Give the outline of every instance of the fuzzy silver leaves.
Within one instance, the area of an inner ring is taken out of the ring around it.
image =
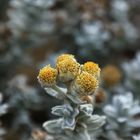
[[[66,89],[55,86],[50,88],[48,87],[43,89],[45,89],[45,90],[49,95],[61,100],[64,100],[66,96],[65,93],[66,95]]]
[[[93,105],[91,104],[82,104],[84,105],[80,105],[80,111],[84,112],[86,114],[92,114],[93,112]]]
[[[75,104],[80,104],[85,103],[76,95],[78,94],[73,95],[75,94],[66,94],[67,97]]]
[[[82,129],[82,131],[77,133],[75,136],[75,140],[91,140],[91,138],[89,134],[88,133],[87,129]]]
[[[140,122],[139,120],[134,118],[136,116],[139,114],[140,114],[140,107],[139,102],[134,100],[133,97],[132,93],[128,92],[128,93],[121,95],[116,95],[113,97],[112,104],[106,105],[103,110],[107,117],[107,120],[106,131],[110,132],[109,131],[111,130],[113,135],[113,132],[115,136],[115,133],[117,137],[118,133],[121,137],[126,137],[131,136],[131,131],[135,129],[136,128],[140,128]],[[112,139],[111,137],[110,139]]]
[[[133,136],[133,140],[140,140],[140,133],[139,135],[135,135]]]
[[[86,114],[82,116],[81,115],[78,121],[85,124],[85,126],[86,126],[89,133],[93,133],[94,131],[98,129],[105,124],[105,118],[106,120],[105,116],[93,115],[88,115]]]
[[[123,62],[122,64],[122,68],[124,72],[125,76],[124,82],[124,86],[125,86],[127,90],[129,90],[133,91],[133,93],[136,97],[140,97],[140,87],[139,89],[140,81],[140,52],[137,52],[136,57],[132,60],[128,62]]]
[[[43,126],[47,131],[47,132],[55,134],[61,134],[65,132],[66,130],[69,131],[73,132],[72,134],[75,136],[72,136],[78,138],[75,140],[79,140],[89,139],[89,135],[88,134],[89,132],[92,133],[96,130],[100,128],[105,122],[105,118],[104,116],[92,115],[93,110],[93,106],[90,104],[84,104],[79,106],[73,106],[69,104],[63,104],[65,105],[57,106],[52,108],[52,112],[53,114],[58,116],[62,118],[61,119],[50,121],[44,123]],[[88,133],[87,134],[87,135],[84,134]]]
[[[81,100],[77,95],[78,94],[67,93],[67,89],[65,88],[61,88],[57,86],[52,86],[54,87],[49,88],[51,87],[44,88],[45,90],[49,95],[61,100],[68,99],[75,104],[81,104],[85,102]]]
[[[0,116],[4,115],[3,114],[7,113],[8,108],[8,104],[2,104],[3,97],[1,93],[0,94]]]
[[[84,123],[88,126],[87,127],[88,131],[92,132],[98,129],[105,124],[105,116],[93,115],[94,116],[91,115],[89,116],[88,117]]]
[[[48,121],[44,123],[43,122],[43,126],[48,133],[53,134],[58,134],[62,133],[63,130],[61,128],[63,120],[64,119],[56,119],[58,120],[54,120]]]
[[[73,108],[70,104],[63,104],[65,105],[53,107],[52,110],[52,114],[59,116],[63,118],[62,127],[60,128],[64,129],[68,129],[73,130],[75,129],[76,122],[75,119],[76,117],[79,113],[79,111],[77,107]]]
[[[93,115],[92,114],[93,110],[93,106],[90,104],[83,104],[85,105],[81,105],[80,108],[81,113],[79,117],[79,120],[77,121],[84,123],[86,126],[88,131],[92,132],[98,129],[103,125],[104,125],[106,117],[105,119],[105,116]]]

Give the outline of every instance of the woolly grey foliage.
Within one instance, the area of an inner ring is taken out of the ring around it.
[[[47,8],[53,4],[54,2],[54,0],[50,1],[50,0],[45,1],[43,0],[24,0],[20,1],[16,0],[12,0],[10,3],[12,7],[8,14],[9,14],[10,20],[8,24],[12,30],[13,34],[14,32],[15,37],[19,38],[23,36],[24,32],[26,34],[28,34],[28,38],[31,42],[40,39],[43,34],[47,32],[51,32],[53,30],[54,26],[54,25],[51,21],[53,20],[53,16],[55,15],[49,13],[47,9]],[[28,28],[29,27],[31,28]]]
[[[90,140],[91,138],[91,133],[93,136],[93,132],[101,127],[105,122],[105,117],[103,116],[96,115],[92,115],[93,111],[93,105],[91,104],[87,104],[83,103],[77,96],[77,101],[71,94],[71,98],[70,96],[67,96],[66,91],[68,90],[57,87],[56,89],[56,87],[51,90],[49,89],[51,88],[45,88],[48,93],[54,97],[59,98],[57,99],[62,99],[64,100],[64,104],[59,106],[53,107],[52,110],[52,114],[53,114],[60,117],[59,119],[48,121],[43,124],[43,126],[46,130],[47,132],[51,134],[56,135],[56,139],[59,138],[66,140],[72,140],[70,139],[79,140]]]
[[[140,92],[140,87],[139,89],[140,81],[140,53],[139,51],[136,55],[136,57],[132,60],[131,61],[122,63],[122,67],[124,71],[125,77],[124,82],[124,86],[125,84],[126,89],[133,91],[135,94],[136,95],[138,96]]]
[[[133,140],[140,140],[140,133],[139,135],[135,135],[133,136]]]
[[[9,107],[7,103],[2,103],[3,99],[3,96],[1,92],[0,94],[0,117],[5,114],[6,114],[8,110],[8,106]],[[0,123],[0,140],[2,135],[3,136],[6,132],[6,131],[1,125],[1,120]]]
[[[5,104],[2,103],[3,97],[1,92],[0,95],[0,116],[1,116],[7,113],[8,109],[8,104],[4,103]]]
[[[129,20],[129,16],[130,4],[124,0],[112,0],[109,2],[110,10],[106,10],[106,8],[100,8],[103,6],[93,9],[95,10],[93,15],[88,10],[82,11],[78,10],[80,4],[84,5],[88,9],[87,5],[91,5],[91,7],[96,7],[96,1],[92,2],[93,1],[76,1],[72,0],[70,1],[60,0],[62,1],[56,0],[21,0],[23,1],[15,0],[11,0],[10,3],[11,7],[12,7],[8,14],[9,14],[10,20],[8,23],[8,25],[12,31],[15,39],[19,40],[22,38],[26,43],[30,44],[34,44],[37,42],[46,41],[50,37],[54,38],[58,38],[63,35],[64,36],[70,35],[74,39],[73,42],[78,47],[79,45],[78,53],[84,55],[90,54],[91,50],[96,50],[99,54],[101,53],[107,55],[111,48],[119,50],[125,48],[125,44],[133,42],[137,39],[138,35],[136,30]],[[60,9],[55,9],[55,8],[59,3],[63,5]],[[108,20],[109,27],[104,21]],[[50,10],[54,8],[55,10]],[[108,44],[106,47],[106,43]]]
[[[139,101],[133,99],[133,94],[129,92],[128,93],[121,95],[116,95],[113,97],[112,104],[109,104],[105,106],[103,110],[107,117],[107,123],[105,128],[106,132],[107,135],[106,135],[109,140],[117,140],[120,138],[124,139],[128,138],[132,136],[131,132],[137,128],[140,128],[140,120],[138,119],[133,118],[140,113],[140,108]]]

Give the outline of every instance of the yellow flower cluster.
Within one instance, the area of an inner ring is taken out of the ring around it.
[[[50,65],[46,66],[40,70],[38,77],[40,83],[44,86],[52,86],[56,84],[56,79],[60,80],[60,82],[65,82],[69,83],[70,87],[69,89],[73,92],[80,96],[84,96],[93,94],[96,89],[97,88],[99,83],[98,79],[100,75],[100,70],[99,65],[93,62],[87,62],[83,65],[80,65],[76,60],[73,55],[67,54],[63,54],[58,57],[56,61],[56,68],[52,68]]]

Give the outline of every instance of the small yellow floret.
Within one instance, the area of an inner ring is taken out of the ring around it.
[[[69,54],[63,54],[59,56],[58,57],[56,60],[57,65],[58,63],[63,61],[64,60],[69,59],[73,59],[74,60],[75,59],[73,55]]]
[[[49,65],[48,65],[44,67],[39,71],[39,73],[38,78],[40,83],[44,86],[51,86],[55,84],[56,83],[56,79],[58,74],[57,70],[53,68]]]
[[[75,81],[76,87],[79,87],[79,94],[86,94],[84,95],[90,94],[88,95],[92,94],[93,94],[93,93],[98,86],[99,82],[98,84],[98,80],[96,80],[96,78],[90,74],[86,72],[82,72],[79,76],[78,75]]]
[[[93,62],[86,62],[83,66],[83,71],[85,71],[89,73],[98,78],[100,76],[100,72],[101,70],[98,65],[99,64],[97,64]]]
[[[57,66],[56,66],[59,73],[59,78],[62,82],[66,82],[72,80],[78,75],[80,68],[80,64],[75,61],[76,60],[71,59],[68,59],[64,60],[58,63]]]

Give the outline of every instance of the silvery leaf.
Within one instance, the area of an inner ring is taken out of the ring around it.
[[[117,118],[117,120],[119,123],[123,123],[127,121],[128,119],[125,117],[121,117]]]
[[[106,105],[103,109],[104,113],[108,116],[115,118],[116,118],[117,114],[117,113],[116,109],[112,106],[110,105]]]
[[[81,104],[85,102],[83,101],[75,94],[76,95],[72,94],[66,94],[66,95],[72,102],[76,104]]]
[[[127,122],[128,126],[134,128],[140,128],[140,120],[129,120],[131,121]]]
[[[92,114],[93,110],[93,108],[92,104],[82,104],[84,105],[80,105],[80,110],[87,114]]]
[[[106,135],[109,140],[119,140],[119,139],[115,132],[111,130],[107,131],[107,134]]]
[[[65,117],[62,123],[62,129],[68,129],[73,131],[75,129],[76,121],[75,123],[75,118],[70,117],[70,118],[67,117],[66,119]]]
[[[51,88],[44,88],[45,90],[49,95],[59,99],[63,100],[65,96],[62,94],[61,94],[57,91]]]
[[[98,129],[105,124],[105,118],[106,120],[105,116],[92,115],[94,116],[91,115],[88,119],[83,122],[87,125],[88,132],[89,131],[94,131]]]
[[[72,108],[70,108],[72,106],[66,106],[69,107],[69,108],[66,109],[65,107],[64,111],[64,115],[63,119],[64,119],[62,126],[63,129],[67,129],[74,130],[76,123],[75,119],[76,117],[79,113],[79,111],[77,107],[75,108],[72,109],[74,110],[69,110]],[[67,113],[68,110],[70,114]]]
[[[64,91],[62,92],[67,93],[67,89],[65,88],[59,87],[61,91]]]
[[[52,114],[59,116],[71,116],[73,114],[74,110],[71,106],[70,104],[64,104],[66,105],[57,106],[52,108]]]
[[[88,131],[92,131],[91,132],[96,130],[101,127],[101,126],[105,124],[105,118],[106,120],[105,116],[91,115],[86,115],[82,117],[79,119],[79,122],[81,122],[85,124],[86,124]]]
[[[56,106],[52,108],[52,114],[56,115],[57,116],[63,116],[63,106]]]
[[[91,140],[90,136],[85,128],[81,133],[77,133],[75,136],[75,140]]]
[[[140,140],[140,134],[136,135],[134,135],[133,138],[133,140]]]
[[[58,134],[62,133],[62,129],[61,128],[63,120],[64,119],[58,119],[56,120],[48,121],[44,123],[43,124],[44,129],[49,133],[54,134]]]
[[[140,106],[138,101],[135,101],[135,102],[133,107],[134,108],[129,110],[129,114],[130,116],[134,116],[140,114]]]
[[[109,130],[115,130],[119,129],[119,125],[115,120],[108,117],[107,118],[107,122],[106,129]]]
[[[9,104],[3,104],[1,105],[0,106],[0,116],[6,113],[7,113],[8,105]]]

